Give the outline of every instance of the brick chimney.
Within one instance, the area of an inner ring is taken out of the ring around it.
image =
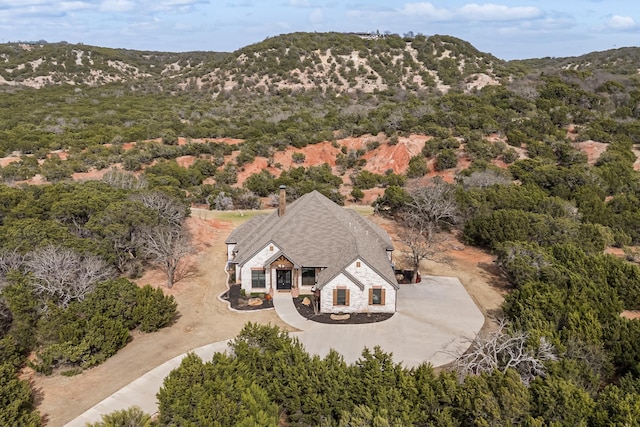
[[[280,185],[279,190],[279,197],[278,212],[278,216],[280,217],[284,216],[286,207],[286,186],[284,185]]]

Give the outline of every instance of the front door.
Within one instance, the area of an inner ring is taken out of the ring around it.
[[[277,290],[290,290],[292,286],[292,270],[276,270],[276,274]]]

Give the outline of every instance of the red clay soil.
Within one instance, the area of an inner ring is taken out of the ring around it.
[[[367,161],[362,169],[378,174],[383,174],[389,170],[399,174],[405,173],[408,166],[409,159],[414,156],[420,154],[425,143],[430,137],[422,135],[411,135],[405,138],[400,138],[397,144],[388,146],[383,135],[374,136],[370,135],[362,135],[364,136],[339,139],[334,143],[327,141],[309,145],[302,148],[289,147],[282,151],[275,152],[271,161],[262,157],[256,157],[253,162],[243,165],[238,172],[238,187],[251,175],[266,170],[278,177],[282,171],[301,166],[305,167],[318,166],[326,163],[331,166],[334,174],[339,175],[336,165],[336,159],[344,146],[348,150],[367,150],[367,144],[378,142],[379,146],[366,152],[362,157]],[[304,161],[297,163],[293,162],[292,157],[293,153],[302,153],[305,157]],[[234,153],[225,157],[225,163],[234,161],[238,153]],[[350,184],[348,174],[344,174],[343,180],[346,185]]]
[[[402,137],[398,139],[398,143],[394,145],[390,145],[385,142],[381,144],[376,148],[366,153],[363,157],[367,162],[363,169],[367,170],[373,173],[382,174],[390,170],[397,174],[405,174],[411,157],[421,154],[424,144],[431,138],[423,135],[411,135],[406,138]]]
[[[75,181],[82,181],[99,180],[103,178],[103,176],[112,168],[107,168],[100,170],[96,170],[92,168],[87,172],[73,173],[71,178]]]
[[[17,162],[21,160],[21,157],[13,156],[6,156],[8,157],[0,158],[0,167],[4,167],[10,164],[10,163]]]
[[[191,166],[195,161],[197,157],[195,156],[187,155],[189,156],[185,156],[177,157],[176,160],[177,164],[183,168],[187,168]]]
[[[602,153],[606,151],[608,144],[589,140],[574,143],[574,147],[584,152],[587,156],[587,161],[589,165],[594,165]]]
[[[335,161],[344,147],[348,150],[364,150],[363,159],[367,161],[362,169],[378,174],[383,174],[388,171],[400,174],[406,173],[411,156],[419,155],[430,136],[412,134],[407,137],[399,137],[396,145],[389,145],[387,137],[383,134],[373,135],[367,134],[359,137],[342,138],[333,142],[327,141],[300,148],[289,147],[282,151],[275,152],[271,159],[256,157],[254,161],[238,168],[238,182],[234,186],[241,187],[248,177],[263,170],[267,170],[277,177],[285,170],[300,166],[308,167],[329,164],[334,174],[341,176]],[[455,168],[442,171],[435,171],[435,159],[428,159],[429,172],[425,177],[413,180],[415,184],[423,185],[436,176],[441,177],[444,181],[453,183],[457,173],[469,166],[471,161],[462,147],[458,151],[458,164]],[[574,146],[587,154],[588,162],[593,165],[606,149],[607,144],[593,141],[575,142]],[[240,144],[244,140],[229,138],[216,138],[188,139],[180,136],[177,141],[179,145],[213,142],[235,145]],[[81,181],[101,179],[111,168],[121,168],[120,164],[114,164],[110,168],[99,171],[94,170],[84,173],[73,173],[72,180]],[[365,196],[360,204],[371,204],[385,190],[378,188],[364,190]],[[344,184],[340,191],[349,201],[352,188],[350,180],[351,171],[347,171],[342,177]],[[177,157],[176,162],[183,167],[190,167],[197,158],[193,156]],[[16,156],[0,157],[0,167],[21,160]],[[46,180],[39,175],[23,183],[34,185],[48,184]],[[486,137],[489,142],[506,142],[504,136],[493,134]],[[293,153],[302,153],[305,157],[304,161],[298,164],[293,162],[292,157]],[[232,154],[225,157],[225,164],[233,162],[239,153],[236,149]],[[69,156],[65,150],[58,150],[54,154],[65,160]],[[493,164],[501,168],[505,168],[509,166],[500,160],[492,160]],[[526,148],[515,148],[521,158],[526,158]],[[135,142],[121,144],[124,151],[135,147]],[[569,127],[567,135],[575,139],[576,133]],[[151,139],[142,143],[161,142],[161,139]],[[640,159],[633,166],[636,170],[640,170]],[[205,183],[214,184],[214,179],[208,179]],[[378,147],[369,150],[374,144]],[[640,158],[640,151],[635,155]]]
[[[621,313],[621,317],[622,317],[633,320],[634,319],[640,319],[640,311],[636,310],[626,310]]]
[[[280,175],[280,171],[274,168],[268,167],[268,159],[261,157],[256,157],[254,161],[250,163],[244,165],[240,167],[237,173],[237,186],[240,187],[251,175],[259,173],[263,170],[267,170],[272,173],[276,177]],[[225,164],[227,164],[227,159],[236,159],[238,152],[236,151],[230,156],[225,156]]]

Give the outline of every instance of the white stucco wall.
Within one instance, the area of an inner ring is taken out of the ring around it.
[[[269,243],[259,251],[248,261],[240,268],[240,278],[241,288],[245,290],[246,293],[255,292],[268,292],[271,284],[271,281],[269,273],[269,268],[266,269],[266,288],[257,288],[253,289],[251,286],[251,268],[263,268],[265,261],[274,256],[280,249],[274,243]],[[269,250],[272,246],[273,250]]]
[[[323,287],[321,291],[321,311],[325,313],[368,312],[394,312],[396,305],[396,291],[392,286],[365,263],[360,260],[356,260],[350,265],[345,270],[365,286],[362,291],[347,275],[341,273]],[[333,290],[342,286],[350,290],[350,302],[349,306],[333,306]],[[385,305],[369,305],[369,290],[375,287],[380,287],[385,290]],[[357,262],[360,262],[360,267],[357,266]]]

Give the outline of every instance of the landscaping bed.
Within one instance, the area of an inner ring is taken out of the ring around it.
[[[303,304],[305,297],[304,295],[299,297],[293,298],[294,305],[300,314],[307,319],[321,323],[330,324],[362,324],[382,322],[392,317],[394,313],[351,313],[348,318],[338,320],[330,314],[315,314],[311,304],[307,305]]]
[[[238,310],[257,310],[273,308],[273,301],[270,297],[263,293],[258,294],[246,295],[239,284],[229,285],[229,290],[222,295],[221,298],[229,302],[232,308]]]

